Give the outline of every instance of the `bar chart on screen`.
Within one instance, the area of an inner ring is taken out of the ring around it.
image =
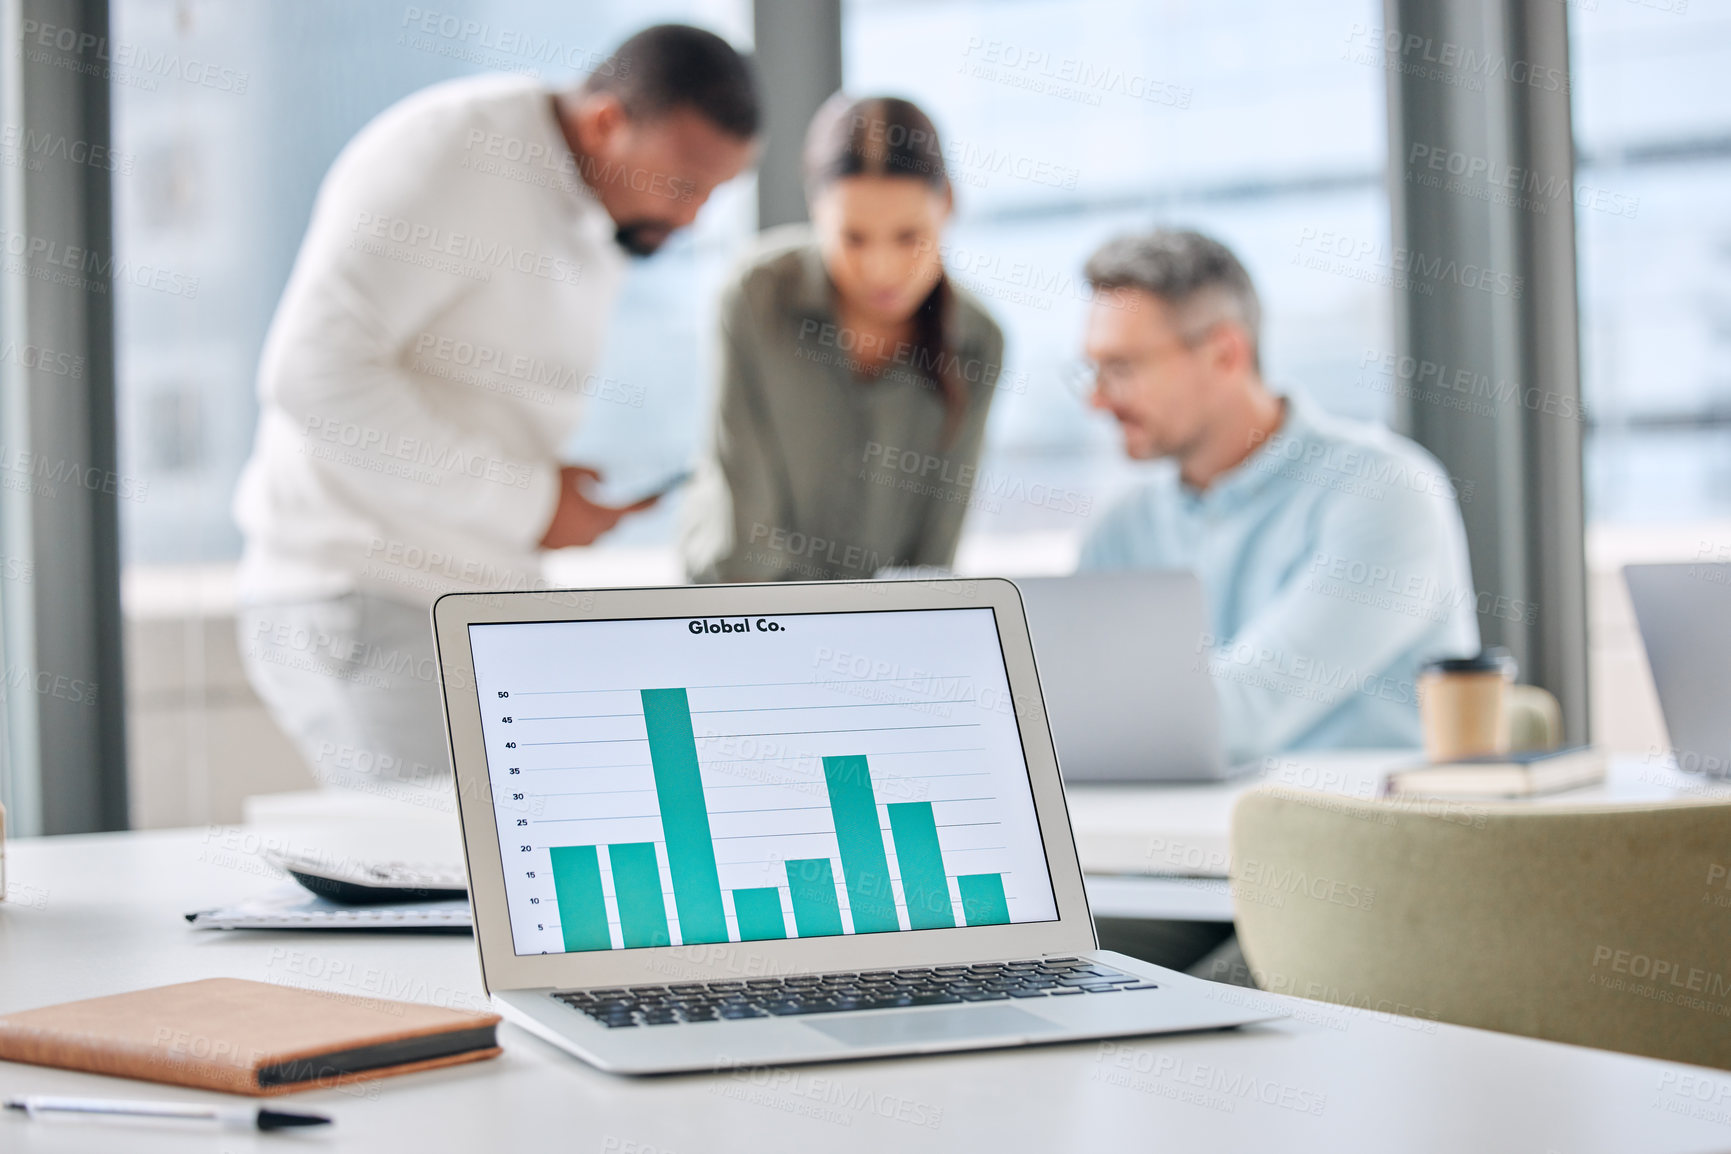
[[[688,621],[570,622],[471,627],[490,772],[498,796],[513,801],[496,809],[517,953],[566,952],[956,928],[1052,919],[1055,907],[990,609],[801,615],[738,621],[721,639]]]

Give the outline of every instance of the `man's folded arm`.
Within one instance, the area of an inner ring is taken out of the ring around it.
[[[1386,677],[1384,671],[1433,627],[1431,597],[1470,596],[1457,572],[1458,517],[1452,498],[1390,491],[1377,505],[1355,496],[1332,503],[1322,515],[1313,558],[1347,560],[1354,572],[1385,572],[1426,591],[1422,597],[1390,599],[1401,604],[1377,605],[1378,590],[1366,584],[1363,597],[1349,596],[1357,586],[1325,591],[1324,560],[1314,560],[1286,578],[1278,593],[1231,638],[1216,640],[1210,656],[1212,676],[1221,705],[1221,727],[1228,756],[1244,761],[1284,749],[1357,693],[1416,707],[1416,688],[1409,680]]]

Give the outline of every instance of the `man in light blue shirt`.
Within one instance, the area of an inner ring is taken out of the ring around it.
[[[1440,464],[1419,446],[1379,426],[1331,417],[1299,393],[1274,394],[1261,377],[1258,346],[1260,305],[1247,271],[1226,247],[1195,232],[1162,230],[1110,241],[1090,258],[1085,272],[1095,291],[1085,342],[1090,403],[1118,419],[1129,457],[1162,460],[1158,472],[1112,507],[1082,547],[1083,570],[1181,568],[1196,571],[1208,597],[1212,631],[1196,644],[1218,687],[1225,750],[1233,761],[1304,748],[1401,747],[1420,744],[1416,681],[1423,662],[1478,652],[1477,608],[1455,488]]]

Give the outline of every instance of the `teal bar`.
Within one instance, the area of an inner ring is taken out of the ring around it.
[[[783,939],[786,933],[778,889],[774,887],[737,889],[732,890],[740,941]]]
[[[960,875],[957,879],[961,895],[964,918],[967,926],[1010,924],[1010,919],[1001,874]]]
[[[603,893],[597,846],[551,847],[550,856],[565,951],[607,950],[612,947]]]
[[[802,938],[808,937],[842,935],[843,929],[830,859],[825,858],[787,860],[784,864],[798,935]]]
[[[947,882],[931,802],[891,804],[887,806],[910,924],[913,929],[946,928],[955,926],[953,906]]]
[[[685,688],[642,689],[641,693],[655,783],[666,846],[682,944],[727,942],[726,922],[710,826]]]
[[[827,792],[834,821],[855,933],[899,931],[894,895],[866,757],[862,755],[823,757]]]
[[[654,843],[609,844],[608,849],[620,919],[623,943],[626,948],[669,946],[671,942],[661,881]]]

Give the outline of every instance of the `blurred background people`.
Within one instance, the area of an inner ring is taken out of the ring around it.
[[[628,255],[648,256],[693,219],[713,190],[749,164],[760,117],[748,63],[717,35],[686,26],[659,25],[628,38],[577,87],[556,93],[529,77],[490,75],[452,81],[420,91],[383,112],[351,141],[328,172],[259,364],[260,425],[234,504],[247,543],[239,571],[240,639],[250,681],[325,785],[427,784],[449,774],[428,610],[435,597],[450,590],[537,588],[541,551],[591,543],[631,510],[601,506],[583,493],[594,472],[560,462],[559,451],[581,416]]]
[[[953,563],[1004,351],[1000,328],[975,298],[945,275],[941,238],[954,202],[936,128],[915,104],[886,96],[855,100],[838,93],[818,111],[807,133],[803,167],[812,224],[767,231],[726,289],[720,310],[719,378],[707,448],[683,511],[682,548],[686,573],[696,582],[866,578],[887,567],[947,567]]]
[[[1080,392],[1118,421],[1126,454],[1136,460],[1162,459],[1166,465],[1120,499],[1083,542],[1081,569],[1184,568],[1199,574],[1209,603],[1213,633],[1197,645],[1215,674],[1226,754],[1236,761],[1291,748],[1416,747],[1420,736],[1415,684],[1423,662],[1478,652],[1477,608],[1456,492],[1443,467],[1418,445],[1380,426],[1332,417],[1295,389],[1275,394],[1261,377],[1259,297],[1245,268],[1225,246],[1196,232],[1163,229],[1109,241],[1089,258],[1084,273],[1097,294],[1088,318]]]

